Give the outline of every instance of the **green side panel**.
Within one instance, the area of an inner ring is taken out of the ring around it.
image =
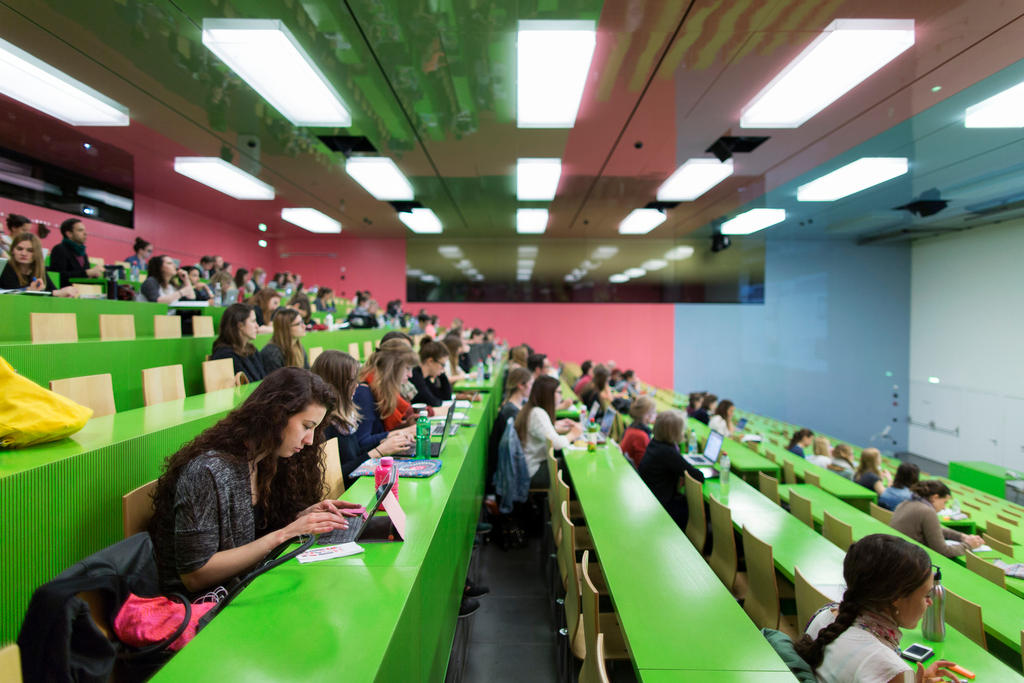
[[[0,298],[0,319],[3,323],[0,327],[0,342],[21,341],[27,342],[31,340],[30,314],[34,312],[45,313],[77,313],[78,339],[99,339],[99,314],[130,314],[135,316],[136,337],[153,337],[153,315],[167,315],[168,306],[164,304],[144,303],[98,299],[72,299],[26,295],[5,295]]]
[[[1001,468],[982,462],[954,462],[949,463],[948,470],[950,479],[1003,499],[1006,499],[1006,488],[1007,472],[1005,468]]]

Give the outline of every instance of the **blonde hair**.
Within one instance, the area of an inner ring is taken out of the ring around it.
[[[658,414],[655,420],[653,428],[653,438],[656,440],[679,445],[682,441],[685,428],[685,423],[686,419],[682,412],[675,410],[667,410]]]
[[[418,356],[406,341],[399,339],[391,339],[382,343],[376,351],[369,357],[359,373],[359,381],[369,383],[379,415],[383,418],[394,412],[398,403],[398,399],[407,368],[416,366],[419,362]],[[367,382],[367,378],[372,374],[372,381]]]
[[[859,464],[854,477],[859,477],[866,472],[870,471],[880,476],[881,474],[880,469],[881,455],[879,450],[875,448],[866,448],[861,451],[861,456]]]
[[[629,410],[630,415],[635,422],[640,422],[645,419],[656,406],[654,400],[646,396],[642,396],[633,401]]]
[[[829,442],[827,438],[821,435],[813,436],[812,445],[814,455],[825,456],[830,456],[829,447]]]
[[[300,339],[293,334],[291,327],[296,319],[301,320],[299,312],[292,309],[282,309],[273,317],[273,333],[271,342],[280,348],[284,355],[285,361],[285,366],[296,367],[305,367],[305,350]]]
[[[13,238],[9,250],[11,267],[18,279],[19,285],[23,287],[28,286],[32,280],[37,278],[46,283],[46,277],[44,260],[41,243],[37,236],[31,233],[21,233]],[[30,242],[33,252],[33,259],[30,265],[30,272],[27,276],[22,273],[18,263],[14,259],[13,254],[15,246],[24,241]]]

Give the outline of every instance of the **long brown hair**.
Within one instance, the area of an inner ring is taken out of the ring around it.
[[[274,311],[270,307],[270,301],[276,296],[280,302],[282,295],[269,286],[262,288],[250,298],[249,302],[253,307],[258,307],[261,311],[264,324],[269,324]]]
[[[338,394],[338,407],[334,414],[348,429],[355,429],[361,419],[359,408],[353,399],[353,394],[358,382],[358,377],[360,366],[359,362],[349,354],[335,350],[324,350],[314,362],[311,369],[313,373],[319,376],[334,388]]]
[[[291,309],[283,309],[276,314],[273,319],[273,333],[271,342],[283,351],[286,366],[297,367],[305,367],[305,351],[300,338],[295,336],[292,332],[292,325],[296,319],[301,320],[300,312]]]
[[[404,339],[391,339],[384,342],[367,360],[359,374],[359,381],[368,383],[374,396],[378,413],[382,418],[392,414],[396,408],[401,386],[405,378],[406,369],[417,365],[419,361],[418,356]],[[367,381],[371,374],[373,381]]]
[[[11,257],[10,264],[16,275],[20,286],[24,287],[29,285],[34,278],[41,279],[45,285],[46,279],[45,266],[41,243],[37,236],[31,233],[21,233],[13,238],[11,244],[9,252]],[[30,273],[26,276],[21,271],[20,265],[14,260],[13,253],[15,246],[24,241],[30,242],[33,252],[33,259],[30,265]]]
[[[219,334],[213,344],[213,350],[221,346],[227,346],[233,349],[239,356],[248,356],[257,353],[255,346],[250,342],[244,342],[239,329],[239,325],[244,324],[254,309],[248,304],[235,303],[227,307],[221,318]]]
[[[546,375],[542,375],[535,379],[529,398],[520,411],[516,418],[514,425],[521,442],[526,443],[530,413],[534,407],[538,407],[546,411],[553,425],[555,420],[555,393],[560,384],[558,380]]]
[[[160,538],[159,525],[173,524],[175,499],[180,475],[190,461],[211,451],[219,457],[236,463],[251,462],[263,455],[257,466],[256,490],[267,528],[276,529],[291,523],[298,512],[321,498],[325,474],[321,458],[325,420],[314,430],[313,443],[287,459],[275,456],[289,419],[311,405],[322,405],[329,414],[336,409],[337,401],[335,390],[314,373],[298,368],[282,368],[267,376],[244,402],[216,424],[203,432],[167,459],[154,493],[154,515],[150,524],[150,532],[154,540]]]

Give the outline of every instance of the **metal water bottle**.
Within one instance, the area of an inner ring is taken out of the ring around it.
[[[945,617],[944,613],[945,599],[945,592],[941,582],[941,571],[936,569],[932,593],[931,604],[927,608],[922,619],[922,634],[926,640],[941,642],[945,637]]]

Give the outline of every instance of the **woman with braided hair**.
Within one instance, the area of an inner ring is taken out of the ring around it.
[[[841,603],[827,605],[817,612],[807,627],[803,638],[795,644],[796,651],[815,671],[818,681],[833,683],[926,683],[959,680],[943,668],[953,664],[944,660],[935,661],[926,669],[919,663],[915,672],[900,656],[901,628],[915,628],[930,604],[934,577],[929,557],[923,549],[897,537],[884,534],[872,534],[851,545],[844,561],[843,574],[847,586]]]

